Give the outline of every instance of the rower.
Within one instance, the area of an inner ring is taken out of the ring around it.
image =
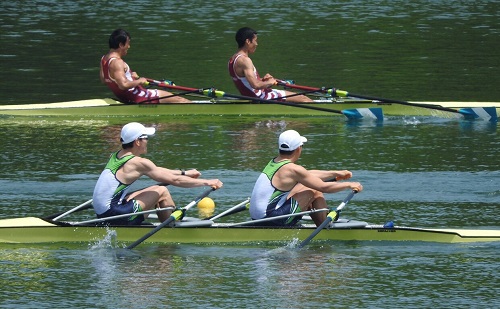
[[[130,47],[131,36],[128,32],[122,29],[116,29],[109,37],[109,52],[101,58],[100,75],[101,82],[107,85],[111,90],[122,102],[129,103],[190,103],[191,101],[185,98],[173,94],[164,90],[152,89],[147,89],[142,86],[148,84],[147,79],[139,76],[136,72],[133,72],[123,58],[127,54]]]
[[[278,141],[279,155],[270,160],[256,181],[250,200],[250,214],[253,220],[292,214],[313,209],[320,210],[328,207],[323,193],[333,193],[348,189],[360,192],[363,188],[359,182],[339,182],[353,177],[349,170],[307,170],[303,166],[296,164],[302,153],[302,148],[307,139],[294,130],[288,130],[280,134]],[[300,220],[301,216],[291,216],[271,221],[266,221],[264,225],[285,226],[293,226]],[[317,227],[326,219],[327,211],[310,213],[313,220]],[[334,178],[336,182],[326,181]]]
[[[257,32],[251,28],[243,27],[238,30],[235,37],[238,47],[238,51],[229,59],[228,66],[229,73],[236,87],[242,95],[267,100],[274,100],[309,103],[314,101],[305,95],[298,95],[294,92],[275,89],[271,88],[277,84],[276,79],[268,73],[264,77],[260,77],[249,55],[254,53],[258,45],[257,40]]]
[[[172,185],[185,188],[207,186],[217,189],[223,185],[219,179],[200,179],[201,173],[195,169],[185,170],[173,170],[157,166],[150,160],[140,156],[147,153],[148,138],[155,133],[155,127],[148,127],[136,122],[125,124],[121,131],[121,139],[122,149],[112,154],[105,168],[102,172],[95,186],[93,197],[93,206],[98,218],[104,218],[124,214],[136,213],[157,208],[164,208],[171,207],[175,210],[175,203],[166,185]],[[162,184],[152,186],[129,193],[130,186],[143,175],[147,176]],[[145,220],[146,214],[137,214],[111,221],[115,224],[136,225]],[[172,212],[171,210],[158,212],[159,219],[162,223],[169,218]]]

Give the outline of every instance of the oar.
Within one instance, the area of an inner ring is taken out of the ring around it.
[[[49,220],[57,221],[58,220],[65,216],[66,216],[74,212],[80,211],[91,208],[92,206],[92,199],[89,200],[81,204],[70,210],[63,212],[58,213],[44,217],[44,219]]]
[[[263,103],[276,104],[321,111],[342,114],[349,119],[360,119],[365,117],[379,120],[383,120],[382,108],[364,108],[341,110],[343,111],[313,106],[306,103],[300,104],[282,101],[262,99],[260,98],[225,93],[224,91],[217,90],[212,88],[208,89],[199,89],[180,86],[172,85],[151,79],[147,79],[149,83],[154,83],[161,87],[185,91],[191,91],[194,93],[199,93],[214,98],[227,98],[240,99]]]
[[[324,228],[333,220],[334,221],[339,218],[340,213],[345,206],[357,192],[356,190],[352,190],[349,194],[344,200],[336,209],[337,210],[332,211],[328,214],[326,219],[324,220],[322,224],[318,226],[314,232],[307,238],[299,244],[298,248],[301,248],[305,246]]]
[[[56,221],[62,218],[63,217],[68,215],[74,212],[85,210],[91,208],[93,200],[91,199],[79,205],[72,209],[67,211],[61,212],[44,217],[43,219]],[[162,183],[158,183],[157,185],[162,186],[168,186],[169,184]],[[138,189],[131,192],[132,193],[138,191],[143,189]]]
[[[372,100],[376,100],[381,102],[392,103],[409,106],[416,107],[438,110],[448,112],[461,114],[465,119],[469,119],[482,118],[486,120],[493,121],[497,121],[498,117],[496,113],[496,107],[486,107],[466,108],[462,108],[458,110],[437,105],[433,105],[418,103],[412,103],[405,101],[383,98],[369,96],[357,94],[350,93],[346,91],[336,89],[335,91],[336,95],[343,97],[351,97],[362,98]]]
[[[335,96],[335,89],[333,88],[327,88],[325,87],[319,88],[307,86],[297,85],[292,82],[283,80],[277,80],[278,85],[280,85],[286,88],[292,88],[306,91],[319,92],[327,94],[333,96]]]
[[[173,210],[173,207],[167,207],[163,208],[155,209],[143,211],[131,213],[127,213],[119,215],[111,216],[102,218],[94,219],[79,222],[75,222],[71,224],[73,225],[84,225],[92,223],[97,223],[101,222],[110,221],[116,219],[128,217],[136,215],[147,214],[155,213],[163,211],[172,210]]]
[[[133,243],[126,247],[126,249],[132,249],[134,248],[145,240],[150,237],[164,227],[168,225],[172,222],[181,218],[184,216],[185,212],[194,206],[202,199],[207,196],[216,189],[210,188],[204,192],[199,196],[189,203],[189,204],[182,208],[174,211],[170,216],[170,217],[163,222],[154,229],[149,232],[145,235]]]
[[[313,91],[309,90],[310,91],[302,91],[283,96],[281,99],[286,99],[297,96],[306,95],[316,94],[318,92],[314,90]]]
[[[246,199],[246,200],[232,207],[217,215],[204,219],[205,220],[214,220],[230,215],[246,210],[249,208],[249,203],[250,199]]]
[[[186,87],[182,86],[178,86],[172,83],[172,84],[167,82],[155,80],[154,79],[146,78],[149,84],[164,88],[172,89],[174,90],[185,91],[183,94],[193,93],[204,94],[204,89]]]
[[[350,119],[360,119],[365,117],[379,120],[383,120],[383,114],[381,108],[363,108],[343,110],[342,111],[314,106],[307,103],[300,104],[282,101],[273,100],[269,100],[258,98],[226,93],[223,91],[217,90],[213,90],[205,94],[214,98],[219,97],[232,98],[255,101],[256,102],[274,104],[289,106],[308,109],[341,114],[345,116]]]
[[[313,91],[314,90],[328,94],[332,96],[348,97],[352,97],[366,99],[368,100],[384,102],[423,108],[433,109],[448,112],[461,114],[464,118],[469,119],[482,118],[491,121],[497,121],[498,118],[495,107],[486,107],[464,108],[457,110],[436,105],[423,104],[419,103],[412,103],[405,101],[383,98],[363,95],[350,93],[349,92],[333,88],[325,88],[327,87],[317,88],[298,85],[281,80],[278,80],[278,84],[282,86],[292,88],[309,91]]]
[[[324,208],[326,209],[314,209],[291,214],[281,215],[272,217],[268,217],[261,219],[257,219],[243,222],[235,223],[228,225],[230,227],[245,225],[258,225],[259,223],[277,220],[277,219],[281,219],[300,216],[308,215],[319,212],[328,211],[328,209]]]
[[[226,216],[241,212],[241,211],[248,210],[250,206],[249,201],[250,203],[250,199],[249,198],[239,204],[232,207],[232,208],[228,209],[221,213],[205,219],[203,220],[215,220],[220,218]],[[253,220],[248,222],[244,222],[237,225],[244,224],[255,223],[274,220],[280,218],[279,216],[277,217],[272,217],[267,219]],[[315,210],[306,212],[306,214],[308,214],[319,211],[326,211],[326,209],[324,210]],[[305,213],[297,213],[299,214],[290,215],[286,215],[282,217],[288,217],[298,215],[302,215]],[[329,182],[337,181],[336,178],[332,178],[334,179],[331,179],[325,180]]]

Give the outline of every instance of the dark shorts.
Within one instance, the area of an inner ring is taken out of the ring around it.
[[[279,216],[293,214],[301,211],[298,202],[293,198],[286,199],[287,193],[279,198],[275,198],[268,206],[266,213],[266,218],[274,217]],[[259,225],[263,225],[270,226],[268,225],[277,226],[292,226],[296,224],[300,219],[301,221],[302,216],[290,216],[292,217],[287,217],[270,221],[259,223]],[[280,204],[283,203],[280,207],[276,209],[276,205]]]
[[[103,218],[125,214],[134,213],[142,211],[141,206],[137,203],[135,199],[132,199],[124,204],[117,204],[112,201],[110,209],[103,213],[96,216],[99,218]],[[141,224],[144,220],[144,215],[140,214],[141,215],[131,215],[133,216],[119,218],[105,221],[114,225],[137,225]]]

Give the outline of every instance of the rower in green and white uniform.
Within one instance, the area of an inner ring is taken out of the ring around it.
[[[102,172],[97,182],[93,196],[93,206],[98,218],[101,218],[113,216],[129,213],[134,213],[142,211],[140,204],[135,199],[125,200],[131,184],[125,184],[118,180],[116,176],[117,171],[123,167],[129,160],[135,157],[134,155],[126,155],[119,158],[119,150],[111,155],[109,160],[105,168]],[[117,219],[112,223],[121,224],[140,224],[144,219],[144,215],[136,215],[121,219]]]
[[[268,163],[256,181],[252,192],[250,204],[250,216],[255,220],[285,215],[292,215],[298,212],[327,209],[328,207],[323,193],[332,193],[347,189],[362,191],[362,185],[358,182],[335,182],[327,181],[333,179],[340,180],[349,179],[353,174],[347,170],[308,170],[296,163],[301,156],[303,144],[308,141],[295,130],[288,130],[280,134],[278,141],[279,155]],[[300,220],[300,216],[287,216],[287,217],[258,223],[264,225],[288,226],[296,224]],[[311,212],[311,217],[318,227],[326,218],[328,211]]]
[[[209,186],[215,189],[222,187],[222,182],[218,179],[200,179],[201,173],[195,169],[185,170],[173,170],[158,166],[150,160],[140,156],[147,153],[148,137],[155,133],[155,127],[148,127],[136,122],[125,124],[121,131],[121,137],[122,149],[112,154],[100,176],[94,189],[93,198],[94,209],[99,219],[124,214],[130,214],[130,216],[112,219],[112,224],[125,225],[132,225],[139,224],[145,219],[145,215],[134,215],[138,212],[156,209],[161,210],[157,212],[159,220],[163,222],[169,217],[175,207],[175,203],[166,185],[169,184],[175,186],[187,188],[205,186]],[[160,183],[146,188],[129,193],[130,186],[142,176],[146,176]]]
[[[273,158],[263,170],[256,182],[251,197],[250,215],[252,219],[258,219],[296,213],[300,211],[298,203],[293,197],[287,198],[291,190],[281,190],[273,186],[272,179],[276,172],[284,165],[291,163],[291,161],[287,159],[277,162]],[[293,225],[302,217],[295,216],[271,221],[267,221],[266,225]]]

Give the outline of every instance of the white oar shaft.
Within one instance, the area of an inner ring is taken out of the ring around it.
[[[271,221],[284,218],[299,216],[302,216],[308,214],[325,211],[329,211],[330,210],[326,208],[324,209],[317,209],[319,210],[313,209],[313,210],[296,213],[287,215],[283,215],[272,217],[261,219],[259,219],[232,224],[228,225],[230,227],[243,225],[260,223],[263,222]]]
[[[212,218],[209,219],[214,220],[215,220],[226,215],[226,214],[231,212],[237,209],[246,204],[250,201],[250,199],[246,199],[246,200],[237,205],[236,205],[225,211],[217,215]]]
[[[346,202],[342,202],[336,209],[336,212],[340,212],[347,204]]]
[[[92,203],[93,200],[91,199],[87,201],[68,211],[60,215],[53,219],[53,221],[56,221],[63,217],[68,215],[78,210],[87,206]]]
[[[83,225],[91,223],[95,223],[112,220],[120,218],[133,216],[143,214],[148,214],[150,213],[164,211],[168,210],[172,210],[175,208],[171,207],[168,207],[164,208],[156,209],[144,211],[132,213],[123,214],[119,215],[102,218],[89,220],[80,222],[73,223],[73,225]]]

